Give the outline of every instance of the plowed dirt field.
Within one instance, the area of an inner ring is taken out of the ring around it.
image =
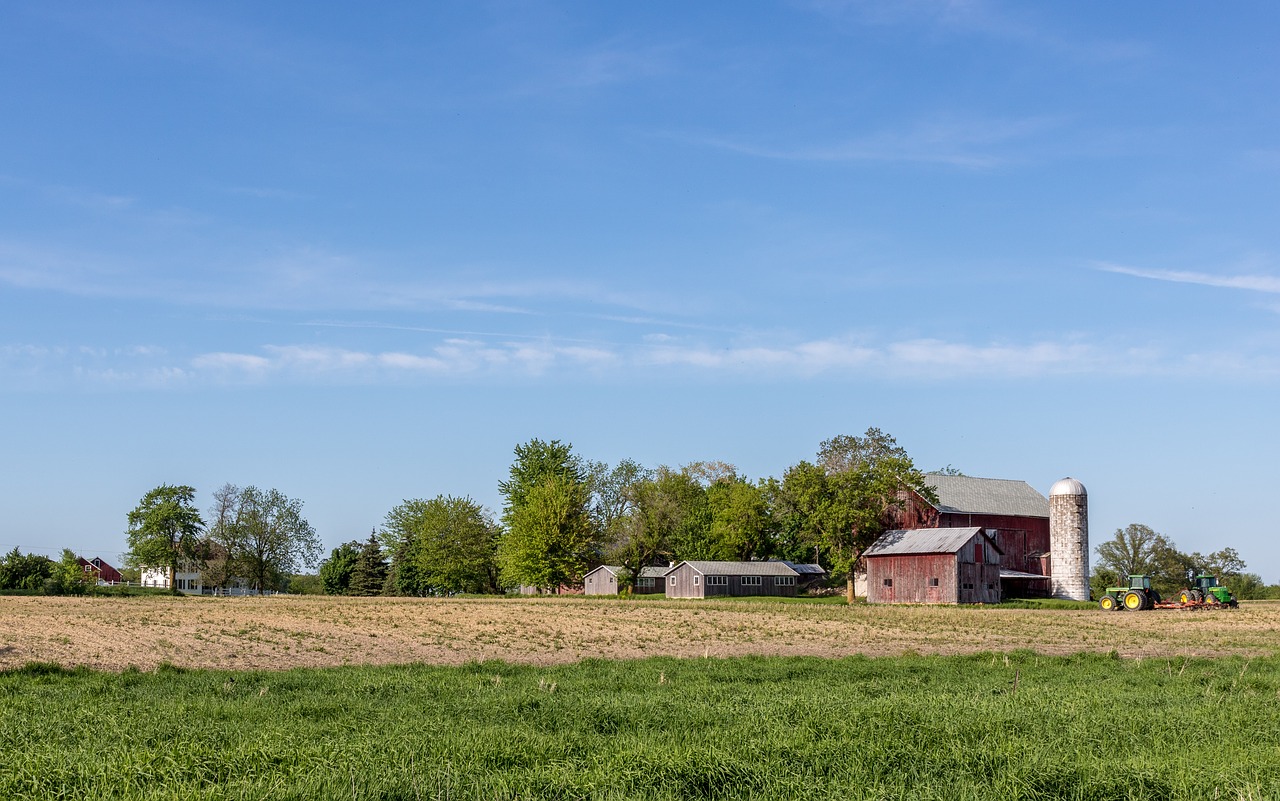
[[[492,659],[535,664],[565,663],[588,658],[623,659],[652,656],[717,657],[752,655],[850,655],[947,654],[1030,649],[1047,654],[1115,651],[1126,657],[1266,655],[1280,652],[1280,603],[1252,602],[1235,611],[1108,613],[1092,610],[1034,610],[934,607],[853,606],[744,600],[701,602],[570,597],[481,599],[380,599],[280,596],[261,598],[168,597],[106,598],[0,597],[0,670],[40,661],[118,671],[130,666],[146,669],[165,663],[194,668],[257,669],[403,663],[455,664]]]

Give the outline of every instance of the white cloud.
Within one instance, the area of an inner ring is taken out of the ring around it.
[[[1280,276],[1261,274],[1222,275],[1193,271],[1136,268],[1112,263],[1099,263],[1096,268],[1103,271],[1154,280],[1251,291],[1273,294],[1280,293]]]
[[[837,143],[796,147],[774,147],[725,138],[694,138],[696,142],[756,157],[779,160],[844,163],[865,162],[890,162],[936,164],[968,169],[990,169],[1016,160],[1007,148],[1018,141],[1059,125],[1060,120],[1046,116],[1018,119],[940,119],[902,130],[887,130],[855,137]]]

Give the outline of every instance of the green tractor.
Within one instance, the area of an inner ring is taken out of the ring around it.
[[[1238,607],[1238,601],[1228,588],[1218,584],[1215,574],[1202,574],[1196,576],[1194,586],[1188,589],[1183,589],[1179,594],[1179,602],[1184,604],[1195,603],[1205,603],[1226,605],[1233,608]]]
[[[1152,609],[1156,604],[1162,602],[1159,593],[1151,585],[1150,576],[1143,574],[1131,574],[1128,578],[1130,584],[1126,587],[1108,587],[1099,602],[1100,608],[1105,611],[1117,611],[1122,609],[1134,611]]]

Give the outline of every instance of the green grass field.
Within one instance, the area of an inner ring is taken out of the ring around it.
[[[101,673],[36,665],[0,674],[0,798],[199,799],[676,799],[699,798],[827,799],[1256,799],[1280,797],[1280,659],[1122,660],[1103,656],[1049,657],[1019,654],[871,659],[772,658],[598,661],[548,668],[486,663],[457,668],[413,666],[261,672],[179,671]]]

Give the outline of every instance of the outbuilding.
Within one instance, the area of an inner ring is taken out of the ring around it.
[[[863,553],[867,572],[867,599],[869,603],[960,604],[995,603],[1001,601],[1001,549],[993,537],[981,526],[951,528],[900,529],[887,532]]]
[[[621,579],[626,569],[622,566],[602,565],[585,574],[583,578],[583,592],[587,595],[610,595],[618,593],[621,585]],[[632,585],[632,592],[638,594],[648,594],[663,593],[665,589],[665,573],[671,568],[667,567],[643,567]]]
[[[778,596],[795,597],[801,575],[786,563],[779,561],[683,561],[666,571],[666,597],[671,598],[702,598],[718,596]]]

